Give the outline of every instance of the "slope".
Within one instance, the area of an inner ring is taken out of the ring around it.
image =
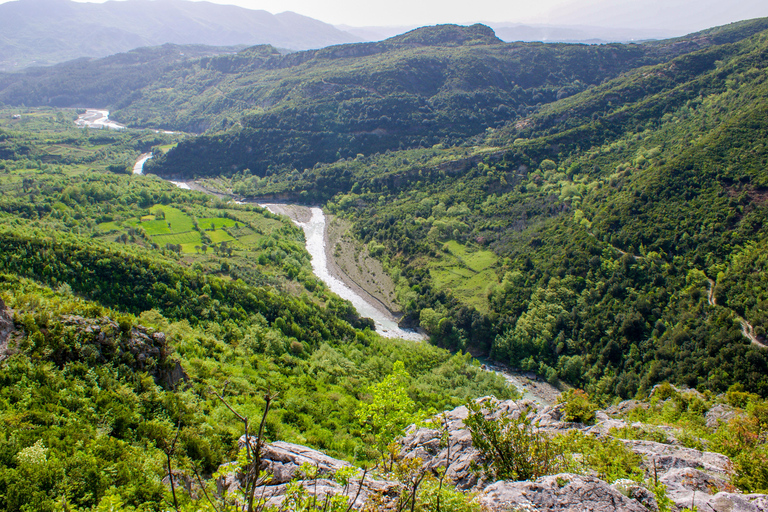
[[[633,396],[664,380],[721,391],[738,382],[761,394],[768,393],[766,350],[741,334],[740,317],[751,323],[760,343],[765,343],[765,260],[766,118],[768,34],[762,32],[745,39],[700,50],[655,66],[643,67],[578,94],[541,107],[540,112],[501,129],[488,131],[481,146],[442,150],[438,148],[395,152],[317,166],[302,173],[276,174],[263,179],[240,172],[228,185],[244,195],[274,194],[321,199],[333,196],[326,207],[354,222],[357,235],[363,242],[383,247],[384,266],[398,278],[398,297],[412,320],[428,330],[438,344],[487,352],[493,357],[549,378],[584,386],[599,396]],[[707,302],[708,279],[715,280],[716,303]]]

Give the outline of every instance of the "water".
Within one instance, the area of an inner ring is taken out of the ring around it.
[[[109,119],[109,111],[105,110],[89,109],[83,114],[81,114],[75,122],[76,125],[81,127],[102,128],[121,130],[126,128],[125,126]]]
[[[415,331],[400,328],[392,316],[376,307],[332,274],[328,266],[325,241],[325,233],[326,217],[320,208],[314,207],[310,209],[311,217],[307,222],[293,221],[304,230],[306,241],[306,248],[311,256],[311,264],[315,275],[321,280],[336,294],[352,303],[360,316],[370,318],[374,321],[378,333],[385,337],[398,338],[415,341],[420,341],[424,339],[423,335]],[[276,210],[269,210],[275,213],[283,213]]]
[[[135,164],[133,168],[133,174],[143,174],[143,167],[146,161],[152,158],[152,153],[143,153],[139,158]]]

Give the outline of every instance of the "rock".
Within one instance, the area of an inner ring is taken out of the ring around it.
[[[316,450],[296,444],[279,441],[264,446],[262,452],[262,460],[261,469],[273,475],[271,484],[282,484],[292,480],[301,465],[306,463],[317,468],[317,476],[332,477],[339,469],[352,466],[347,462],[330,457]],[[241,448],[245,446],[245,435],[238,440]],[[256,444],[256,438],[251,435],[250,440],[254,448]]]
[[[713,476],[703,471],[691,468],[674,468],[665,473],[658,481],[667,486],[667,496],[681,509],[695,507],[699,510],[722,512],[749,512],[768,511],[768,496],[759,494],[745,495],[729,492],[733,488],[726,479]]]
[[[317,478],[298,482],[306,491],[308,495],[317,497],[320,504],[329,496],[340,495],[346,496],[352,504],[353,509],[361,509],[368,499],[375,495],[380,495],[384,503],[388,503],[396,499],[399,495],[401,487],[400,483],[372,479],[369,475],[361,482],[363,471],[357,467],[356,476],[351,479],[349,486],[345,488],[332,479],[339,469],[352,467],[348,462],[332,458],[316,450],[300,445],[283,442],[276,442],[264,446],[262,452],[262,477],[266,483],[257,487],[255,497],[267,499],[267,507],[274,506],[279,507],[285,498],[289,482],[298,477],[298,469],[303,464],[309,464],[317,469]],[[216,481],[218,493],[234,495],[242,486],[241,475],[235,471],[237,463],[231,463],[219,469],[223,476]],[[240,447],[245,446],[245,435],[240,440]],[[254,447],[256,440],[252,437],[250,441]]]
[[[445,468],[448,461],[447,480],[451,482],[459,489],[463,490],[479,488],[483,483],[478,474],[470,470],[472,465],[480,462],[480,452],[473,446],[469,430],[465,428],[463,421],[468,415],[468,411],[465,405],[446,413],[440,417],[446,426],[449,434],[446,446],[441,446],[440,440],[444,427],[411,429],[401,442],[401,455],[407,458],[421,458],[426,469],[435,470],[440,467]]]
[[[658,504],[654,493],[642,485],[632,480],[624,479],[619,479],[610,486],[625,496],[638,502],[648,510],[654,512],[658,512]]]
[[[625,400],[616,405],[611,406],[606,409],[605,413],[611,416],[619,415],[622,416],[637,408],[648,409],[649,405],[646,403],[640,402],[636,400]]]
[[[603,481],[593,477],[567,473],[542,477],[533,482],[529,481],[520,482],[500,481],[492,484],[484,489],[478,497],[478,501],[487,511],[553,511],[576,512],[590,511],[597,512],[613,512],[619,510],[629,512],[649,512],[640,502],[626,496]]]
[[[1,299],[0,302],[0,362],[10,356],[10,352],[8,342],[11,336],[15,331],[15,325],[14,325],[12,312]]]
[[[722,423],[726,423],[739,415],[736,409],[728,405],[722,404],[717,404],[708,411],[705,416],[706,424],[707,428],[714,429],[718,427]]]
[[[731,462],[727,456],[712,452],[701,451],[693,449],[650,441],[640,440],[630,440],[620,439],[630,450],[643,456],[643,466],[647,473],[660,475],[672,469],[686,468],[701,469],[712,475],[720,477],[727,478]]]

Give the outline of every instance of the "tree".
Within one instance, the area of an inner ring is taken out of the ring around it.
[[[408,396],[406,386],[410,378],[405,369],[402,361],[397,361],[393,367],[392,373],[379,383],[374,385],[369,389],[373,399],[368,403],[362,402],[356,413],[365,431],[373,435],[377,447],[380,453],[384,453],[388,445],[395,439],[403,435],[406,427],[425,418],[427,413],[417,408],[416,403]]]

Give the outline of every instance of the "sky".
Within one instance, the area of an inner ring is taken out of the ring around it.
[[[665,29],[684,33],[755,17],[768,17],[768,0],[460,0],[396,0],[376,1],[346,0],[208,0],[223,4],[233,4],[252,9],[262,9],[275,14],[286,11],[291,11],[336,25],[342,24],[354,26],[417,26],[445,23],[502,22],[565,25],[581,25],[622,28]]]

